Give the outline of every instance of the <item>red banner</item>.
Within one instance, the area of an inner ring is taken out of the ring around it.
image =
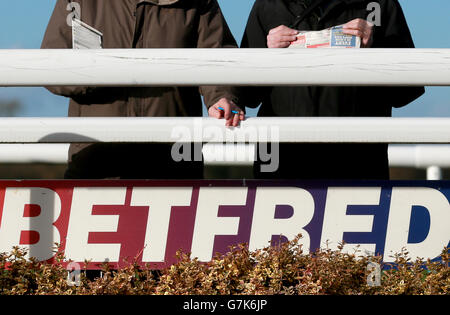
[[[281,238],[290,239],[300,233],[304,236],[301,240],[305,250],[314,250],[325,245],[334,250],[343,240],[346,244],[344,250],[349,251],[359,248],[362,253],[379,254],[388,262],[390,255],[406,247],[413,257],[436,258],[450,241],[450,186],[448,182],[357,182],[347,183],[267,181],[232,181],[0,181],[0,252],[8,252],[15,246],[27,247],[30,255],[42,261],[53,261],[56,242],[67,259],[79,263],[89,260],[91,269],[99,268],[106,261],[116,268],[134,262],[154,268],[166,267],[176,261],[175,255],[178,250],[190,253],[201,261],[209,261],[215,253],[225,253],[232,244],[247,243],[251,250],[264,247]]]

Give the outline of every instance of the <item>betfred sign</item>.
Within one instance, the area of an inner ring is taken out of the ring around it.
[[[357,246],[362,254],[381,254],[385,262],[393,261],[392,255],[406,248],[411,258],[437,258],[450,240],[450,182],[355,182],[349,183],[262,181],[234,181],[0,181],[0,252],[10,252],[13,246],[27,247],[30,255],[42,261],[53,261],[55,243],[60,244],[66,258],[75,262],[91,261],[89,268],[98,268],[106,260],[114,266],[122,266],[136,258],[139,264],[162,268],[174,263],[176,251],[182,250],[203,261],[209,261],[216,252],[225,253],[232,244],[247,243],[251,250],[266,247],[270,241],[278,241],[281,237],[291,239],[301,232],[304,249],[312,251],[320,247],[337,248],[340,242],[345,241],[344,251],[353,252]]]

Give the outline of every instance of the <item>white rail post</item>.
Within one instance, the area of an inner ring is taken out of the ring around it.
[[[440,167],[436,166],[429,166],[427,169],[427,180],[442,180],[442,171]]]

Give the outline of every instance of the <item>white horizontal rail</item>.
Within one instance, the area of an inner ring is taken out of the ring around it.
[[[360,117],[356,118],[300,117],[292,117],[272,118],[268,117],[248,118],[237,128],[228,128],[224,126],[224,121],[213,118],[157,117],[117,117],[103,118],[74,117],[70,118],[0,118],[0,143],[78,143],[113,142],[194,142],[212,143],[233,142],[241,143],[248,142],[271,142],[342,143],[346,142],[357,143],[390,143],[411,144],[450,143],[450,118],[374,118]]]
[[[0,163],[9,164],[43,163],[48,164],[67,164],[69,144],[0,144]]]
[[[66,164],[68,156],[69,144],[0,144],[0,163],[9,164],[41,163],[48,164]],[[248,166],[253,165],[255,154],[255,144],[217,144],[211,143],[204,145],[202,151],[206,165],[225,166],[229,165],[238,166]]]
[[[435,166],[445,168],[450,168],[450,145],[395,145],[389,147],[389,155],[390,165],[394,167],[409,167],[425,169],[431,166]]]
[[[391,167],[408,167],[422,169],[428,169],[429,167],[450,168],[450,145],[389,145],[389,163]],[[35,163],[58,164],[65,164],[67,161],[69,144],[0,144],[0,163]],[[255,146],[251,144],[204,144],[203,151],[204,159],[206,165],[217,166],[224,166],[228,165],[239,166],[251,166],[254,161],[254,154]],[[217,148],[224,145],[223,151]],[[223,155],[217,153],[221,152],[227,152]]]
[[[320,85],[415,86],[450,86],[450,49],[126,49],[78,50],[64,49],[62,50],[0,50],[0,86],[59,86],[63,85],[82,86],[155,86],[175,85],[179,86],[216,85]]]

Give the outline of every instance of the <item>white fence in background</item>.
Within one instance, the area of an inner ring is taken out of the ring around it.
[[[390,167],[405,167],[423,169],[427,170],[427,179],[432,180],[440,180],[442,177],[442,168],[450,168],[450,145],[389,145],[389,161]],[[49,164],[65,164],[67,160],[69,144],[0,144],[0,164],[40,163]],[[227,154],[224,159],[218,159],[216,152],[220,151],[215,147],[223,145],[210,143],[203,146],[203,153],[205,165],[210,166],[244,166],[251,167],[254,162],[254,156],[255,144],[223,144],[228,147],[224,150]],[[238,151],[246,153],[239,157]]]
[[[398,144],[415,143],[450,143],[450,118],[390,118],[378,117],[374,118],[358,117],[353,118],[335,117],[253,117],[241,122],[240,126],[235,128],[226,128],[223,121],[214,118],[172,117],[112,117],[104,118],[82,117],[71,117],[69,118],[0,118],[0,143],[77,143],[112,142],[161,142],[190,141],[215,143],[230,142],[256,142],[265,140],[282,142],[337,143],[349,142],[358,143],[394,143]]]
[[[0,50],[0,87],[25,86],[189,86],[205,85],[274,86],[299,85],[366,86],[450,86],[450,49],[363,49],[359,50],[297,49],[134,49],[75,50]],[[249,130],[258,130],[262,128],[275,128],[277,135],[273,140],[284,142],[344,142],[406,144],[429,144],[412,146],[390,146],[390,162],[392,166],[408,166],[428,168],[429,179],[440,179],[440,167],[449,167],[450,148],[444,144],[450,143],[450,119],[438,118],[251,118],[242,123],[241,127],[231,129],[223,127],[223,121],[207,118],[6,118],[0,119],[0,162],[21,161],[63,162],[66,158],[67,143],[78,142],[158,142],[177,141],[173,133],[176,128],[183,127],[188,140],[208,142],[212,145],[225,141],[232,142],[257,142],[265,139],[249,139]],[[206,133],[197,131],[211,128],[222,128],[224,139],[213,139]],[[205,159],[208,164],[208,145],[204,148]],[[252,163],[250,159],[241,163]]]

